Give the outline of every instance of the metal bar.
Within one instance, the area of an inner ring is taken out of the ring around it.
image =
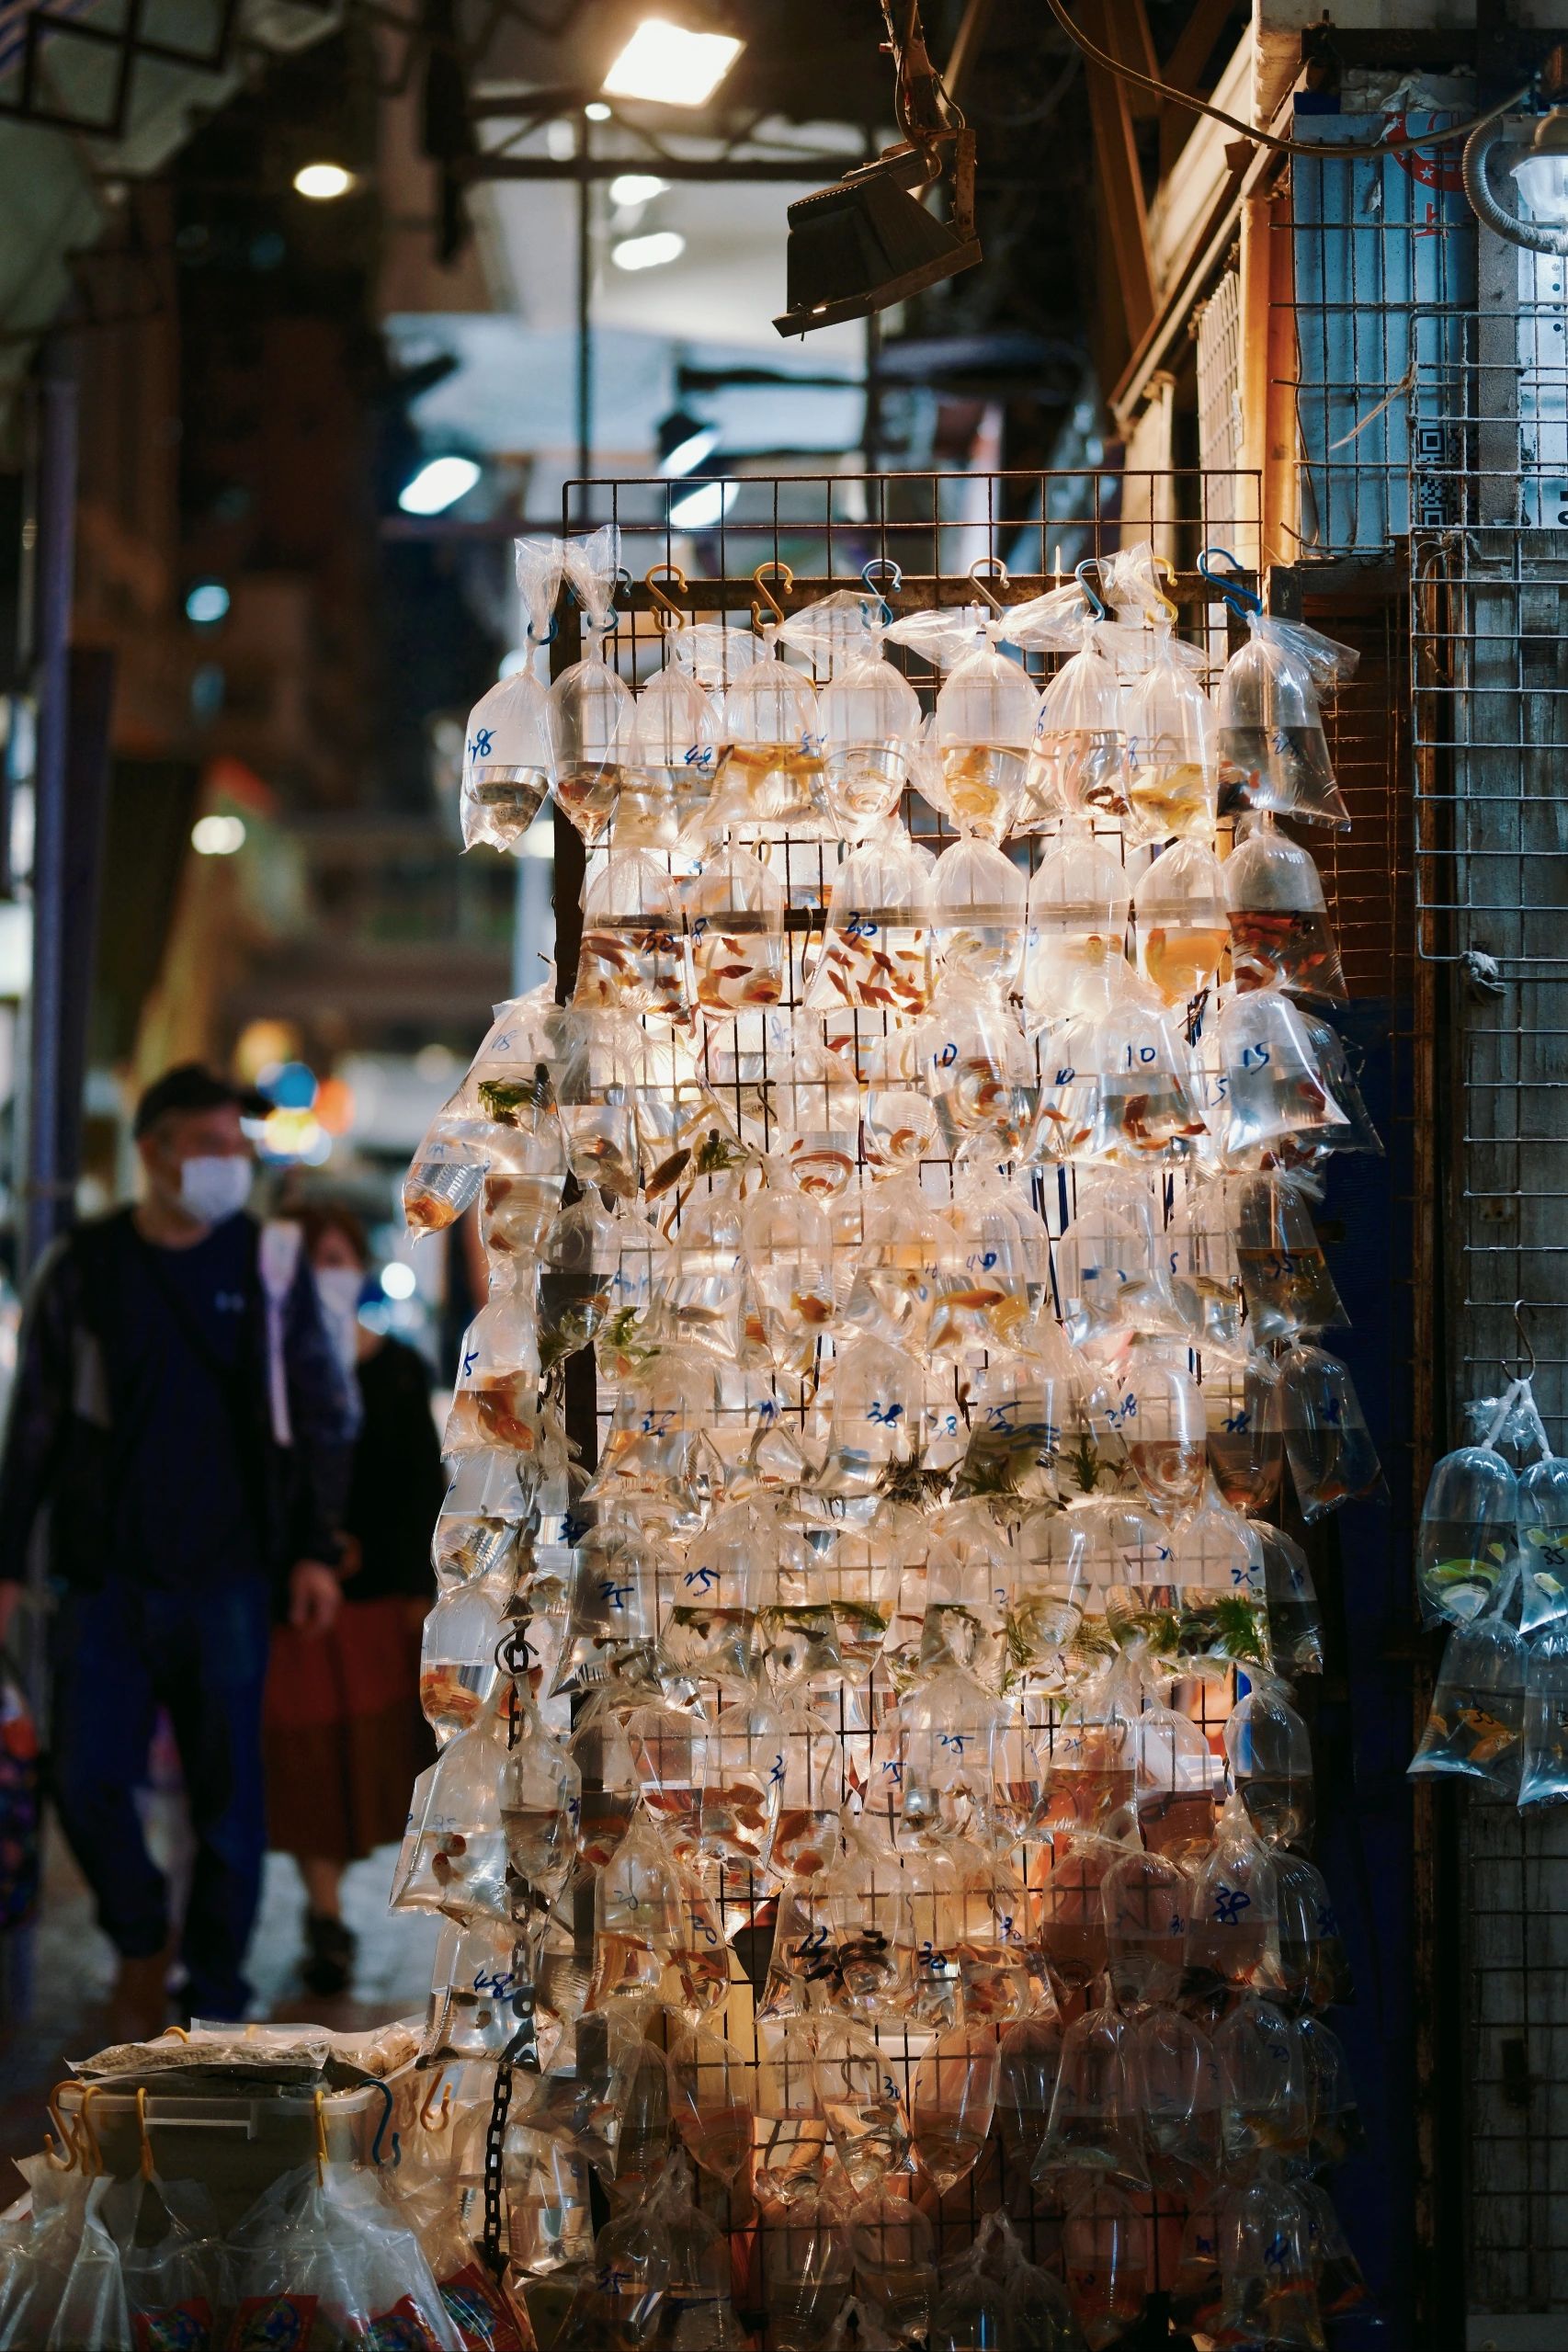
[[[22,1270],[30,1272],[65,1220],[59,1158],[70,683],[70,657],[77,472],[78,391],[68,359],[58,345],[51,345],[42,376],[39,519],[38,687],[39,727],[32,895],[33,915],[25,1193],[19,1239]]]
[[[604,156],[595,160],[587,176],[595,181],[608,179],[642,165],[670,181],[749,180],[812,187],[834,183],[858,164],[857,155],[843,153],[786,159],[772,157],[718,157],[708,158]],[[579,176],[574,159],[481,153],[459,160],[452,165],[457,177],[473,181],[573,180]]]
[[[97,943],[109,770],[109,742],[116,666],[114,653],[103,648],[73,646],[69,655],[69,727],[64,798],[70,820],[62,854],[61,920],[61,964],[55,1183],[62,1219],[80,1175],[82,1126]]]
[[[577,313],[575,405],[576,409],[577,469],[580,479],[593,474],[593,348],[592,300],[594,269],[592,187],[592,125],[585,109],[578,117],[576,138],[577,193],[576,305]]]

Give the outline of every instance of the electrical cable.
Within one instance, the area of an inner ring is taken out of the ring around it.
[[[1452,126],[1399,141],[1310,142],[1290,140],[1245,122],[1194,95],[1180,90],[1124,63],[1099,48],[1078,28],[1061,0],[1046,0],[1053,18],[1085,58],[1109,73],[1165,100],[1214,119],[1249,141],[1282,153],[1303,156],[1317,162],[1355,153],[1398,155],[1435,144],[1467,140],[1529,97],[1534,84],[1528,81],[1486,111]]]
[[[1494,233],[1520,249],[1558,257],[1568,256],[1568,225],[1551,225],[1526,221],[1498,201],[1490,185],[1489,168],[1492,157],[1500,142],[1500,133],[1482,126],[1467,140],[1462,157],[1462,176],[1466,196],[1478,219]]]

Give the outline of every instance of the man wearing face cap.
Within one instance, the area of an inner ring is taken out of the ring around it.
[[[197,1850],[179,1949],[187,2013],[238,2019],[250,1995],[242,1969],[259,1896],[266,1836],[260,1714],[273,1618],[324,1630],[338,1608],[336,1517],[346,1485],[353,1431],[347,1392],[294,1225],[262,1225],[245,1211],[254,1167],[243,1121],[270,1106],[196,1063],[171,1069],[141,1096],[132,1128],[145,1180],[139,1202],[78,1226],[41,1261],[28,1301],[0,1473],[0,1628],[26,1569],[34,1523],[45,1513],[53,1585],[52,1791],[64,1832],[96,1897],[99,1922],[120,1955],[115,2025],[122,2034],[157,2033],[165,2021],[171,1926],[166,1880],[148,1855],[136,1802],[158,1707],[167,1710],[181,1758]]]

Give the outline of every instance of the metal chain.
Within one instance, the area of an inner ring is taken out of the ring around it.
[[[498,2280],[504,2271],[507,2254],[503,2245],[503,2154],[512,2088],[513,2067],[505,2053],[498,2062],[485,2138],[483,2188],[483,2225],[481,2252],[487,2266]]]
[[[483,2226],[480,2250],[487,2266],[499,2280],[505,2268],[508,2252],[504,2196],[504,2149],[516,2067],[536,2074],[540,2071],[535,1989],[529,1973],[519,1974],[510,2004],[517,2027],[499,2058],[484,2142],[483,2189]],[[520,1735],[519,1682],[525,1681],[533,1651],[520,1627],[514,1626],[497,1647],[497,1659],[514,1681],[508,1724],[508,1748],[516,1746]],[[527,1945],[524,1939],[514,1949],[515,1975],[519,1956],[527,1962]],[[525,1900],[537,1901],[527,1889],[518,1890]]]

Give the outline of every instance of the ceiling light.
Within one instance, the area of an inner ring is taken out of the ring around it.
[[[609,120],[612,116],[612,110],[610,107],[599,101],[593,101],[585,106],[584,112],[586,119],[596,123]]]
[[[231,856],[243,847],[246,838],[246,830],[243,818],[232,813],[210,813],[197,820],[192,829],[190,839],[193,849],[200,856]]]
[[[935,172],[931,157],[917,146],[893,151],[832,186],[788,206],[787,311],[773,321],[780,335],[789,335],[869,315],[973,266],[982,257],[972,222],[973,135],[965,131],[959,134],[952,225],[926,210],[911,187],[928,185]]]
[[[676,499],[672,506],[669,518],[672,527],[682,531],[696,532],[713,528],[727,516],[738,494],[738,484],[732,481],[708,481]]]
[[[721,436],[718,425],[700,419],[688,411],[677,408],[662,419],[658,426],[659,472],[665,477],[679,477],[693,472],[716,448]]]
[[[744,47],[742,40],[727,35],[694,31],[659,17],[649,17],[639,25],[606,75],[602,87],[609,95],[687,108],[699,108],[709,100]]]
[[[403,512],[416,516],[435,516],[446,510],[469,493],[480,478],[480,467],[471,459],[454,454],[431,459],[423,464],[399,494],[398,505]]]
[[[346,195],[354,187],[354,175],[342,165],[333,162],[316,162],[302,165],[294,176],[292,186],[300,195],[314,201],[329,201]]]
[[[196,582],[187,592],[185,601],[185,612],[189,621],[201,626],[210,626],[223,620],[231,608],[230,593],[222,582],[214,580]]]
[[[665,179],[652,175],[626,172],[615,177],[609,184],[608,193],[611,203],[618,208],[632,208],[643,205],[667,190],[669,184]]]
[[[611,260],[620,269],[632,272],[668,265],[677,259],[686,249],[686,240],[680,233],[665,230],[623,239],[611,247]]]

